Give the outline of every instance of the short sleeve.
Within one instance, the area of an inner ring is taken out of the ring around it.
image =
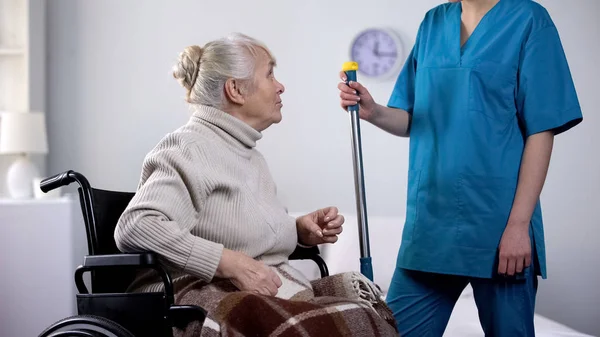
[[[415,100],[415,82],[416,78],[418,53],[421,31],[421,26],[415,43],[397,79],[389,100],[387,106],[393,108],[402,109],[412,114]]]
[[[531,35],[524,48],[520,65],[516,103],[519,117],[523,125],[526,136],[546,131],[552,131],[556,134],[563,133],[581,122],[583,118],[575,87],[563,47],[556,27],[551,25]]]

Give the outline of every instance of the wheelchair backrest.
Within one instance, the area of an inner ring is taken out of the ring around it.
[[[90,255],[100,255],[119,254],[121,253],[117,247],[114,238],[114,233],[118,220],[133,197],[135,193],[127,192],[111,191],[93,188],[85,189],[79,188],[78,190],[80,197],[82,210],[86,227],[87,238],[88,242],[88,250]],[[118,269],[113,267],[109,270],[96,270],[91,273],[92,293],[109,293],[124,292],[134,279],[136,274],[135,270],[127,269]]]

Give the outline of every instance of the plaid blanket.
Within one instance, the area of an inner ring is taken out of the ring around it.
[[[360,273],[351,272],[334,275],[313,281],[286,298],[266,296],[240,291],[228,281],[221,280],[206,284],[196,280],[190,279],[176,291],[176,304],[190,304],[202,306],[208,313],[204,323],[192,322],[184,330],[174,329],[174,336],[181,337],[256,336],[328,336],[332,337],[343,336],[398,336],[393,315],[381,298],[381,290]],[[276,268],[283,282],[281,289],[292,283],[297,286],[303,284],[301,280],[297,280],[285,271],[285,266],[277,266]]]

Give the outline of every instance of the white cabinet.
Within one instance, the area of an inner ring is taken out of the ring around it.
[[[34,111],[45,112],[45,61],[46,57],[45,44],[45,0],[0,0],[0,111],[17,111],[21,112]],[[12,156],[0,156],[0,196],[6,196],[6,185],[5,180],[7,168],[16,157]],[[42,173],[45,167],[43,158],[35,158],[38,162]]]
[[[0,200],[0,337],[14,337],[37,336],[48,326],[58,320],[76,313],[74,274],[75,268],[82,263],[83,257],[87,252],[87,246],[84,227],[78,201],[67,198],[23,201]]]

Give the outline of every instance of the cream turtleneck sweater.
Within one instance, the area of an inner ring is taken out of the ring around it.
[[[214,276],[224,248],[241,252],[268,265],[287,264],[289,255],[295,250],[298,241],[295,219],[289,215],[277,198],[276,187],[263,156],[254,148],[262,134],[233,116],[214,108],[203,106],[194,113],[187,124],[164,137],[146,157],[143,163],[141,178],[136,194],[118,222],[114,236],[118,248],[124,252],[152,251],[159,255],[174,275],[175,281],[187,274],[210,283]],[[156,290],[158,285],[154,279],[151,284],[144,284],[144,290]],[[295,277],[303,279],[301,273],[289,267]]]

